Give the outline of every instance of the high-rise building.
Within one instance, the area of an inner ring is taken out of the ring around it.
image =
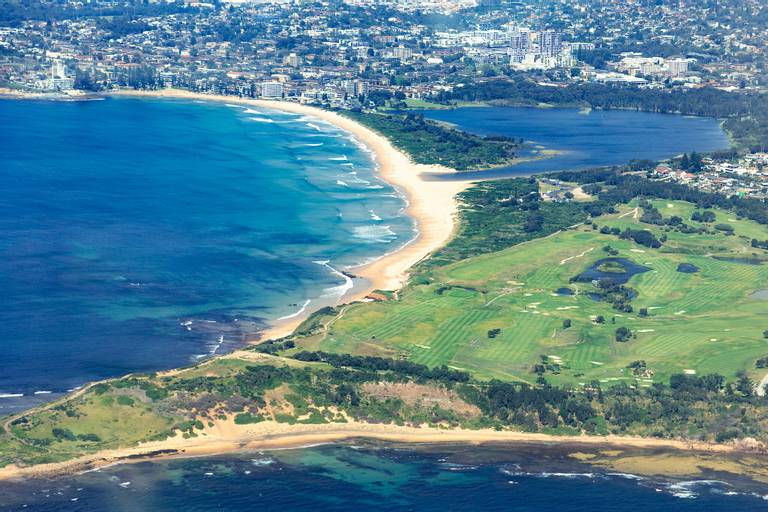
[[[545,30],[537,32],[536,37],[539,50],[539,53],[549,56],[554,56],[558,54],[562,51],[562,45],[561,34],[554,30]]]
[[[269,99],[282,98],[284,93],[284,87],[282,83],[274,81],[270,81],[261,83],[261,97]]]
[[[413,51],[409,48],[402,45],[400,45],[392,50],[392,56],[403,61],[406,61],[411,59],[413,55]]]
[[[285,65],[292,67],[299,67],[302,62],[302,58],[295,53],[291,53],[284,57],[283,61]]]
[[[689,65],[689,59],[684,59],[679,58],[675,59],[670,59],[666,60],[666,64],[668,72],[671,76],[676,77],[681,76],[687,73]]]
[[[66,67],[64,63],[58,60],[54,60],[51,65],[49,78],[37,82],[36,87],[43,90],[52,91],[65,91],[73,89],[74,85],[74,79],[66,76]]]

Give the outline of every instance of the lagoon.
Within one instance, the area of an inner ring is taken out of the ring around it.
[[[557,156],[488,171],[462,173],[461,177],[489,178],[617,165],[644,159],[655,160],[668,158],[690,151],[705,152],[729,148],[729,142],[717,119],[621,110],[610,111],[594,110],[587,113],[571,108],[493,107],[471,107],[448,110],[432,110],[418,111],[430,119],[450,123],[470,132],[486,135],[500,135],[524,139],[528,147],[521,157],[538,157],[542,149],[561,151]]]

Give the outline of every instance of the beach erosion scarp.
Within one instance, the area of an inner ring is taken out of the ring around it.
[[[345,131],[372,154],[380,177],[404,195],[407,204],[404,213],[415,221],[416,236],[400,248],[359,267],[347,269],[365,283],[353,287],[338,300],[339,304],[361,300],[375,289],[396,291],[406,283],[410,268],[447,243],[453,235],[457,220],[458,204],[456,195],[470,186],[473,181],[465,180],[424,180],[425,175],[439,173],[455,173],[453,169],[437,165],[416,164],[405,154],[394,147],[386,137],[338,113],[307,105],[285,101],[259,100],[229,96],[205,94],[176,89],[163,89],[151,91],[122,91],[114,94],[122,96],[197,100],[252,106],[311,116]],[[315,309],[309,307],[299,314],[272,321],[271,327],[260,333],[257,342],[289,336]]]

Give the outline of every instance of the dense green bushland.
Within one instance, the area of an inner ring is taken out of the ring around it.
[[[342,111],[343,114],[363,124],[387,137],[394,146],[408,154],[416,162],[422,164],[437,164],[461,171],[479,169],[512,163],[521,144],[516,140],[504,137],[485,137],[452,129],[432,121],[426,120],[421,115],[407,114],[375,114],[347,111]]]

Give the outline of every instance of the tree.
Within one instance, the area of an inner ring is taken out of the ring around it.
[[[626,342],[631,338],[632,334],[630,330],[626,327],[623,326],[616,329],[615,336],[617,342]]]
[[[563,328],[563,329],[567,329],[571,327],[572,323],[570,319],[565,319],[562,324]]]
[[[646,308],[640,308],[639,312],[639,316],[642,317],[647,317],[648,315],[648,309]]]
[[[605,319],[604,316],[600,315],[598,315],[595,319],[595,323],[599,324],[603,324],[605,323]]]
[[[743,396],[748,397],[752,395],[754,387],[752,380],[744,373],[739,373],[737,383],[736,390],[742,394]]]

